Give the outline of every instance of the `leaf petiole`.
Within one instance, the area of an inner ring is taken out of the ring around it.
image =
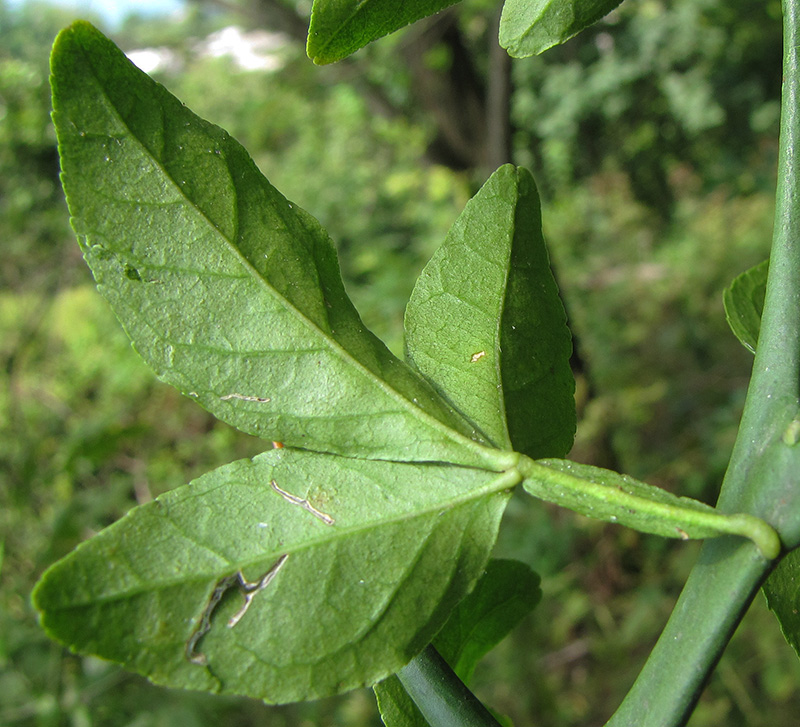
[[[566,507],[587,516],[627,526],[641,531],[672,538],[689,539],[714,537],[726,534],[743,536],[753,541],[765,560],[774,560],[781,552],[781,542],[776,530],[763,520],[753,515],[742,513],[726,514],[693,499],[676,496],[660,488],[643,483],[631,477],[597,467],[556,459],[535,461],[521,455],[517,468],[524,479],[523,486],[528,493],[540,499]]]

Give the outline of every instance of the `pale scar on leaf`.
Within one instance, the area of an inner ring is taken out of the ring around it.
[[[254,402],[261,403],[266,403],[272,400],[268,397],[261,397],[245,395],[238,393],[232,393],[219,397],[221,401],[226,401],[235,399],[238,400]]]
[[[286,500],[291,503],[299,506],[328,525],[333,525],[335,521],[331,516],[319,510],[309,503],[308,500],[300,498],[284,490],[278,486],[275,480],[272,480],[270,484],[272,488]]]
[[[214,611],[224,595],[231,588],[236,587],[242,594],[245,600],[241,608],[227,621],[227,627],[232,628],[238,624],[246,613],[256,594],[266,588],[276,576],[288,558],[288,554],[283,554],[278,559],[266,572],[262,577],[255,581],[247,581],[241,571],[233,575],[227,576],[220,580],[217,584],[202,615],[197,627],[186,643],[185,655],[189,662],[203,666],[208,664],[207,657],[197,649],[200,640],[211,630],[211,619]]]
[[[486,356],[486,352],[487,351],[483,350],[473,354],[470,359],[471,364],[476,362],[485,356]]]

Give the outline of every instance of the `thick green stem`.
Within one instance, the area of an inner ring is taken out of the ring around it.
[[[665,629],[633,687],[606,727],[677,727],[684,724],[690,715],[703,687],[743,614],[747,609],[770,565],[750,542],[725,537],[707,541]]]
[[[502,727],[486,708],[463,683],[433,646],[429,646],[397,674],[404,688],[414,701],[431,727]]]
[[[790,473],[785,492],[776,491],[775,479],[783,474],[779,465],[768,460],[780,456],[780,444],[789,445],[792,438],[786,436],[797,417],[800,386],[800,5],[797,0],[783,0],[784,24],[784,75],[781,116],[781,127],[775,219],[766,295],[753,371],[739,433],[718,505],[724,511],[743,510],[764,518],[778,530],[788,548],[800,546],[800,515],[795,508],[787,507],[787,496],[795,500],[798,478]],[[763,475],[770,480],[759,487],[753,485],[754,475]],[[765,459],[770,473],[759,472],[760,461]],[[771,446],[779,449],[772,457],[763,457]]]
[[[763,518],[779,532],[785,549],[800,545],[800,491],[796,426],[800,378],[800,148],[800,0],[784,0],[784,79],[775,224],[766,297],[754,367],[738,437],[717,505],[723,512],[745,512]],[[607,727],[677,727],[686,723],[706,681],[758,589],[774,564],[763,558],[751,544],[722,538],[706,542],[666,627],[637,680]]]

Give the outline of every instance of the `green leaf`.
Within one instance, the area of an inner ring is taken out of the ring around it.
[[[528,566],[518,561],[493,559],[475,588],[455,609],[433,643],[437,650],[463,681],[468,682],[479,660],[510,633],[520,620],[534,608],[540,599],[539,578]],[[427,723],[396,676],[380,682],[374,688],[382,718],[386,727],[426,727]]]
[[[371,42],[422,18],[426,17],[454,4],[459,0],[385,0],[314,0],[308,36],[307,54],[316,64],[326,64],[341,60]]]
[[[723,301],[726,317],[732,331],[743,345],[751,352],[755,353],[760,327],[766,289],[769,260],[766,260],[736,277],[728,288],[723,292]]]
[[[794,415],[787,424],[760,441],[762,449],[761,457],[748,468],[747,474],[750,481],[759,485],[763,504],[760,509],[780,534],[784,549],[790,551],[781,561],[765,582],[763,588],[769,607],[777,618],[785,638],[795,651],[800,656],[800,540],[800,515],[798,479],[797,474],[800,470],[800,415],[797,411],[797,402],[786,401],[787,412]]]
[[[538,54],[573,37],[582,30],[598,21],[620,4],[622,0],[505,0],[501,18],[499,35],[501,46],[507,49],[512,57],[523,58]]]
[[[399,669],[431,640],[457,602],[472,588],[485,567],[516,474],[497,475],[470,468],[357,460],[284,448],[227,465],[136,509],[48,569],[32,595],[46,632],[74,650],[118,662],[162,685],[245,695],[276,702],[313,699],[374,683]],[[251,602],[247,605],[238,573],[249,587]]]
[[[508,635],[515,626],[537,605],[541,598],[540,579],[526,564],[514,560],[494,559],[489,562],[486,571],[474,589],[455,609],[442,630],[433,642],[436,648],[463,681],[469,681],[479,661]]]
[[[800,600],[800,550],[794,550],[786,556],[768,578],[763,587],[768,606],[778,619],[783,635],[794,650],[800,656]]]
[[[524,479],[523,488],[535,497],[570,509],[586,516],[627,526],[643,532],[674,538],[687,539],[716,537],[725,534],[738,535],[752,539],[767,559],[773,559],[780,553],[781,545],[777,533],[764,521],[749,514],[724,514],[705,504],[685,497],[679,497],[662,489],[636,480],[631,477],[598,467],[555,459],[536,461],[523,459],[518,468]]]
[[[373,687],[382,721],[385,727],[430,727],[428,722],[408,694],[397,676],[391,676]]]
[[[466,207],[418,279],[407,308],[405,318],[407,357],[423,375],[497,447],[519,451],[532,457],[563,456],[571,449],[575,428],[574,379],[570,368],[571,338],[542,235],[540,202],[533,178],[527,170],[507,164],[496,171]]]
[[[121,51],[89,24],[80,22],[61,32],[51,55],[54,111],[65,189],[74,227],[91,270],[139,353],[162,380],[173,385],[221,419],[248,433],[314,450],[393,460],[444,461],[501,469],[497,454],[473,442],[473,429],[443,403],[430,387],[365,328],[344,291],[333,244],[317,222],[278,193],[263,177],[243,148],[222,130],[198,118],[159,85],[133,66]]]

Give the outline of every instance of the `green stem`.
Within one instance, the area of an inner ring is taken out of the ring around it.
[[[786,549],[800,546],[800,489],[796,427],[800,386],[800,167],[800,0],[784,0],[784,79],[775,224],[766,297],[755,361],[740,429],[718,503],[722,512],[745,512],[764,519],[778,531]],[[635,684],[606,727],[675,727],[685,724],[713,668],[774,562],[763,559],[751,544],[722,538],[706,542],[666,627]]]
[[[707,541],[666,626],[637,680],[606,727],[677,727],[685,724],[693,709],[705,683],[770,567],[770,563],[761,557],[752,543],[727,537]]]
[[[768,482],[753,482],[760,461],[771,446],[776,450],[772,458],[781,456],[780,444],[791,446],[797,437],[791,435],[798,413],[798,397],[800,393],[800,157],[800,6],[797,0],[783,0],[784,26],[784,74],[775,218],[766,294],[753,370],[740,428],[718,505],[723,510],[739,509],[763,517],[778,530],[788,549],[800,545],[800,513],[797,508],[788,507],[787,498],[797,499],[797,475],[789,472],[782,492],[776,480],[782,475],[780,463],[766,462]]]
[[[397,674],[404,688],[411,697],[431,727],[502,727],[486,708],[458,677],[433,646],[429,646]]]

